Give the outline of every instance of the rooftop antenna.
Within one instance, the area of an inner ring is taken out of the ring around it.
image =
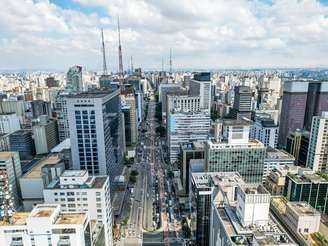
[[[119,16],[118,19],[118,23],[117,21],[118,27],[118,38],[119,44],[118,48],[119,62],[119,75],[122,79],[123,75],[123,69],[122,54],[121,40],[120,33],[120,25]]]
[[[130,62],[131,62],[130,66],[131,64],[131,72],[132,74],[134,69],[133,66],[133,56],[131,56]]]
[[[170,47],[170,58],[169,62],[170,68],[170,74],[172,74],[172,50]]]
[[[102,48],[103,64],[103,75],[107,75],[108,74],[106,60],[105,46],[104,39],[103,28],[101,28],[101,32],[102,44]]]

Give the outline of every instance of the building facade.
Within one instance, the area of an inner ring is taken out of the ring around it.
[[[19,130],[9,135],[10,149],[10,151],[14,151],[19,152],[20,159],[23,160],[32,160],[35,154],[35,148],[34,141],[32,137],[32,131],[28,130]]]
[[[20,122],[18,116],[14,113],[1,113],[0,116],[0,134],[10,134],[16,131],[21,129]]]

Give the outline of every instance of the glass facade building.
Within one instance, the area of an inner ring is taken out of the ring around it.
[[[298,174],[287,174],[283,194],[289,201],[301,201],[308,202],[312,206],[323,213],[328,214],[328,180],[324,178],[317,174],[300,175]]]

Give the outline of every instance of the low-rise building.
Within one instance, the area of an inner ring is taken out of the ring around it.
[[[15,212],[9,221],[0,221],[0,241],[2,246],[25,245],[43,246],[48,245],[75,245],[84,246],[95,245],[91,240],[90,233],[90,229],[91,225],[87,214],[82,212],[62,212],[59,205],[41,204],[35,207],[31,212]]]

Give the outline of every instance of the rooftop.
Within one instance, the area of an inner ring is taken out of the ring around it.
[[[86,175],[87,171],[85,170],[65,170],[61,175],[61,177],[82,177]]]
[[[58,209],[59,205],[41,204],[40,204],[35,207],[34,207],[29,216],[30,217],[49,217]]]
[[[59,180],[55,180],[49,184],[46,188],[47,189],[77,189],[75,188],[84,189],[101,189],[104,185],[106,181],[108,178],[108,176],[89,176],[85,183],[81,184],[65,185],[60,185],[60,181]]]
[[[0,152],[0,160],[6,160],[14,155],[15,152]]]
[[[10,219],[9,223],[3,220],[0,220],[0,226],[9,225],[9,224],[14,225],[22,225],[26,224],[26,219],[28,218],[29,214],[29,212],[15,212],[11,218]]]
[[[86,214],[84,213],[60,213],[56,221],[55,220],[55,224],[83,224],[86,218]]]
[[[266,190],[262,184],[242,184],[244,185],[239,185],[240,188],[245,194],[250,195],[263,194],[261,195],[267,194],[265,195],[270,195],[270,193]]]
[[[240,222],[237,216],[235,207],[226,205],[225,207],[219,206],[216,208],[219,215],[220,219],[228,238],[234,245],[254,245],[256,240],[257,245],[296,245],[285,231],[280,225],[276,223],[274,218],[270,214],[268,225],[264,226],[253,225],[249,227],[244,227]]]
[[[57,145],[52,149],[51,150],[52,153],[58,153],[64,150],[72,148],[71,147],[71,145],[70,138],[68,138],[66,139]]]
[[[266,158],[275,159],[288,159],[295,160],[295,157],[293,156],[287,152],[281,149],[271,148],[273,147],[267,147],[267,151]]]
[[[69,98],[102,98],[107,96],[116,91],[114,90],[110,90],[102,91],[104,90],[98,91],[99,90],[95,91],[91,91],[79,93],[75,95],[70,95]]]
[[[315,209],[307,203],[305,202],[289,202],[288,201],[287,206],[293,210],[300,216],[311,216],[320,215],[320,213]]]
[[[37,178],[41,177],[41,172],[43,167],[50,164],[51,165],[55,165],[61,162],[61,160],[57,154],[50,154],[50,155],[42,159],[36,164],[32,167],[32,169],[25,174],[22,178]]]

